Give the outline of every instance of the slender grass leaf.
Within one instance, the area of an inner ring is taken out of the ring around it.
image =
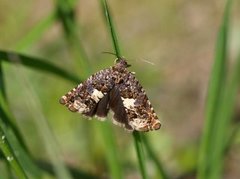
[[[39,178],[40,174],[40,171],[35,166],[31,160],[31,158],[29,155],[27,148],[20,133],[17,127],[12,123],[13,119],[12,121],[9,116],[10,112],[9,111],[8,106],[6,103],[5,88],[3,80],[2,61],[0,61],[0,89],[0,127],[7,141],[6,146],[3,146],[6,154],[9,152],[14,151],[10,149],[13,149],[18,152],[18,155],[16,155],[17,159],[16,158],[17,165],[19,160],[21,166],[13,166],[20,171],[23,167],[25,171],[28,171],[30,175],[36,177],[34,178]],[[23,175],[25,174],[24,172]]]
[[[76,67],[80,69],[84,72],[84,77],[88,77],[91,73],[91,69],[88,62],[87,56],[79,38],[79,33],[76,31],[78,30],[76,21],[74,17],[73,18],[74,9],[72,8],[67,8],[65,9],[66,2],[61,0],[58,0],[57,3],[59,18],[63,25],[64,31],[68,41],[70,53],[73,54],[74,58],[77,63]],[[115,141],[112,136],[111,130],[108,126],[104,126],[100,128],[100,129],[103,136],[106,137],[105,142],[106,148],[106,152],[108,164],[112,178],[122,178],[121,172],[121,168],[120,168],[118,159],[116,155],[117,152],[115,152],[116,146]],[[83,76],[83,74],[80,75]]]
[[[9,144],[13,150],[14,151],[16,151],[16,157],[18,160],[22,168],[32,177],[36,178],[40,178],[41,174],[41,172],[37,166],[36,168],[36,166],[29,155],[29,153],[25,153],[27,152],[23,149],[22,145],[19,140],[16,136],[13,130],[4,123],[6,115],[1,112],[4,111],[0,108],[1,117],[0,120],[0,126],[2,129],[6,138],[7,139]]]
[[[159,174],[158,178],[164,179],[168,179],[170,178],[167,174],[161,163],[158,159],[151,146],[148,140],[146,135],[142,135],[142,139],[145,145],[146,151],[150,158],[155,163],[157,170]]]
[[[85,171],[81,171],[81,170],[74,168],[76,167],[71,167],[71,164],[70,166],[69,164],[68,169],[73,177],[73,178],[78,179],[101,179],[101,177],[99,176],[94,175],[90,173],[86,173]],[[55,173],[53,165],[47,161],[39,160],[36,161],[36,162],[39,167],[43,170],[48,172],[49,174],[54,175]]]
[[[105,150],[107,151],[107,157],[108,165],[110,169],[110,171],[112,178],[119,179],[123,178],[121,169],[119,169],[119,158],[116,151],[117,151],[116,143],[114,137],[113,132],[111,128],[107,122],[106,124],[102,125],[101,126],[101,132],[105,142],[106,146]]]
[[[10,114],[11,114],[9,110],[8,105],[6,105],[6,102],[3,98],[2,100],[3,96],[4,95],[0,95],[0,102],[1,104],[0,109],[0,113],[2,117],[2,121],[13,131],[16,136],[17,139],[25,151],[30,154],[30,153],[27,147],[19,130],[16,126],[12,121],[13,117],[11,116],[10,118]]]
[[[42,137],[48,156],[53,163],[54,169],[57,176],[57,178],[64,179],[70,179],[71,177],[68,170],[60,157],[60,152],[55,138],[49,126],[42,110],[41,111],[41,106],[38,98],[32,86],[29,81],[29,80],[21,69],[16,67],[15,70],[18,75],[17,76],[17,80],[18,84],[23,90],[23,95],[25,99],[29,99],[25,102],[26,108],[34,121],[39,132]]]
[[[22,146],[26,152],[29,152],[24,141],[22,136],[15,124],[12,121],[14,120],[10,120],[10,117],[6,117],[8,116],[4,114],[6,113],[10,114],[10,111],[8,106],[7,103],[5,88],[4,81],[4,77],[2,69],[2,61],[0,61],[0,113],[2,117],[3,122],[12,129],[17,138]],[[5,112],[6,111],[8,112]]]
[[[53,74],[57,76],[75,83],[79,83],[81,80],[74,75],[46,61],[41,59],[20,54],[12,52],[8,52],[0,50],[0,60],[6,62],[11,63],[15,63],[23,65],[32,69],[38,70],[40,71],[47,72],[51,74]]]
[[[102,10],[104,12],[106,19],[107,25],[108,23],[108,28],[109,28],[113,44],[116,55],[119,59],[121,56],[120,47],[118,41],[117,35],[115,29],[112,19],[112,15],[111,14],[106,0],[101,0]],[[141,134],[136,131],[133,132],[133,137],[136,151],[140,168],[141,174],[143,179],[147,178],[147,175],[145,165],[143,149],[142,144]]]
[[[217,125],[219,121],[217,118],[217,114],[219,113],[219,106],[221,102],[221,99],[225,83],[226,77],[226,70],[227,60],[226,56],[227,50],[227,41],[228,23],[229,15],[231,0],[229,0],[226,5],[222,25],[221,25],[217,39],[216,50],[215,55],[215,59],[210,80],[209,85],[207,100],[206,107],[206,119],[203,131],[201,146],[199,153],[199,162],[197,175],[198,179],[203,179],[208,178],[210,172],[215,169],[213,165],[213,159],[212,154],[214,151],[213,145],[215,133],[217,129]]]
[[[76,16],[75,13],[74,8],[75,7],[70,5],[69,1],[61,0],[57,0],[56,3],[56,13],[58,18],[62,24],[62,26],[64,30],[64,34],[68,37],[75,36],[75,29],[74,24]]]
[[[23,168],[18,161],[12,149],[9,144],[5,134],[0,125],[0,148],[4,155],[6,159],[9,163],[12,168],[15,172],[17,177],[20,179],[24,179],[28,178]]]
[[[235,67],[231,76],[229,80],[226,84],[222,99],[220,103],[219,110],[218,109],[219,112],[217,116],[219,122],[217,127],[218,127],[214,136],[215,136],[213,143],[213,146],[214,152],[212,152],[214,170],[212,170],[210,174],[210,178],[217,179],[221,177],[224,164],[225,154],[228,142],[229,137],[228,139],[230,128],[230,123],[233,116],[233,113],[235,108],[237,93],[237,91],[239,88],[240,64],[240,55],[238,59],[237,59]]]
[[[37,24],[35,26],[31,31],[30,33],[27,33],[27,35],[23,37],[23,40],[20,40],[15,47],[15,48],[18,52],[20,51],[22,52],[27,50],[25,49],[29,47],[42,36],[42,34],[52,26],[56,20],[56,14],[53,13],[51,14],[42,20]]]
[[[119,46],[118,39],[116,34],[115,27],[114,27],[111,14],[106,0],[101,0],[102,9],[105,15],[107,24],[108,24],[108,27],[110,31],[112,39],[112,41],[116,55],[119,59],[121,56],[120,48]]]
[[[0,92],[2,97],[3,95],[4,99],[6,97],[6,93],[4,83],[4,77],[2,67],[2,63],[0,60]]]
[[[0,95],[2,99],[1,98],[0,109],[0,148],[6,159],[9,163],[19,178],[27,178],[27,176],[21,165],[15,155],[10,145],[9,144],[7,135],[5,133],[2,128],[3,128],[3,124],[2,120],[4,117],[4,115],[2,109],[3,100],[7,99],[6,98],[5,96],[6,96],[4,85],[3,73],[2,68],[2,63],[0,60]]]
[[[81,71],[81,73],[79,73],[80,76],[85,78],[89,76],[91,71],[91,66],[89,65],[89,61],[82,44],[80,40],[79,29],[76,22],[75,11],[75,1],[56,0],[56,11],[58,18],[58,19],[62,25],[64,33],[64,34],[67,38],[68,45],[70,53],[73,57],[74,61],[76,62],[75,67],[77,72]]]
[[[69,49],[75,60],[78,68],[82,69],[84,75],[81,74],[81,76],[87,77],[89,76],[91,72],[91,67],[90,69],[87,57],[87,56],[79,39],[79,35],[77,32],[77,27],[74,15],[74,10],[68,3],[66,7],[66,1],[61,0],[57,0],[57,11],[59,19],[62,24],[65,34],[66,38],[67,37]],[[100,129],[103,136],[105,140],[106,152],[108,164],[112,178],[120,179],[122,178],[118,163],[118,160],[116,156],[116,145],[110,130],[109,126],[102,125]]]
[[[138,159],[140,167],[141,175],[143,179],[147,179],[147,176],[145,162],[144,153],[142,144],[141,133],[140,133],[136,131],[134,131],[133,134],[135,147],[136,149]]]

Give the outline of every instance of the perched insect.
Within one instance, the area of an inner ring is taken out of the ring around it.
[[[126,68],[130,66],[124,58],[117,58],[114,66],[100,71],[92,75],[85,81],[74,88],[65,95],[60,98],[60,103],[68,107],[69,110],[73,112],[77,112],[81,113],[86,116],[91,117],[96,116],[99,120],[104,120],[108,113],[110,109],[113,111],[113,123],[121,126],[130,131],[136,130],[137,131],[143,131],[156,130],[160,128],[161,124],[156,114],[153,109],[149,100],[144,90],[137,79],[135,78],[134,73],[128,71]]]

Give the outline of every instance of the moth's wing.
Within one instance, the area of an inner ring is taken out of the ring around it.
[[[112,68],[108,68],[100,71],[92,75],[84,82],[80,84],[65,95],[61,97],[60,102],[62,104],[68,107],[69,110],[73,112],[78,112],[90,117],[94,116],[95,115],[102,118],[106,117],[109,110],[108,104],[109,98],[109,91],[113,88],[114,82],[111,77],[112,72]]]
[[[123,102],[121,98],[120,92],[118,88],[118,86],[114,86],[112,90],[110,91],[109,96],[110,99],[109,102],[110,109],[114,112],[113,117],[113,123],[120,126],[125,128],[126,129],[130,131],[134,130],[133,129],[129,124],[128,122],[128,118],[127,114],[123,105]]]
[[[132,73],[128,72],[123,78],[121,83],[120,83],[118,88],[121,98],[123,107],[124,107],[128,123],[134,130],[141,131],[158,130],[161,126],[161,124],[147,96],[145,91],[142,87],[139,82]]]

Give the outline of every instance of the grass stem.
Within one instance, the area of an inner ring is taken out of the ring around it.
[[[144,144],[145,144],[146,151],[150,158],[155,163],[157,170],[159,174],[159,176],[158,177],[162,179],[168,179],[170,178],[167,174],[162,164],[158,158],[157,157],[152,148],[146,135],[142,135],[142,139]]]
[[[142,179],[147,179],[147,174],[146,172],[145,161],[143,147],[142,138],[141,133],[140,133],[136,131],[134,131],[133,134],[135,147],[137,155],[140,168]]]

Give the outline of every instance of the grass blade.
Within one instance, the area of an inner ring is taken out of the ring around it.
[[[9,116],[4,110],[2,107],[2,102],[1,100],[0,113],[0,117],[1,115],[0,122],[0,126],[2,129],[6,138],[7,139],[9,144],[14,151],[17,151],[18,155],[16,155],[16,156],[22,167],[25,171],[28,171],[28,173],[31,177],[35,178],[39,178],[41,176],[41,172],[37,166],[34,163],[30,155],[30,153],[24,149],[24,147],[19,139],[19,137],[11,127],[11,126],[6,125],[9,124],[5,121],[10,121],[10,117]]]
[[[142,134],[136,131],[134,131],[133,134],[135,147],[136,149],[138,160],[140,168],[142,179],[147,179],[146,167],[145,166],[145,161],[143,149],[141,135]]]
[[[45,61],[47,60],[38,59],[40,58],[31,57],[17,53],[12,52],[8,52],[0,50],[0,60],[3,61],[10,63],[15,63],[23,65],[27,67],[31,67],[31,69],[39,70],[40,71],[47,72],[51,74],[53,74],[57,76],[68,80],[75,83],[79,83],[79,78],[72,74],[48,62]]]
[[[122,176],[122,172],[120,168],[119,162],[119,158],[116,151],[117,151],[116,143],[114,138],[113,131],[109,125],[110,124],[103,124],[105,125],[101,125],[101,132],[105,142],[106,146],[107,155],[108,167],[110,168],[111,178],[118,179],[124,178]]]
[[[111,37],[113,43],[114,49],[117,57],[120,58],[121,56],[120,48],[119,45],[116,33],[112,20],[109,8],[108,9],[108,5],[106,1],[107,0],[101,0],[101,2],[102,8],[106,18],[106,22],[107,22],[111,35],[112,39]]]
[[[2,61],[0,61],[0,114],[0,125],[2,136],[1,147],[5,156],[10,157],[10,159],[14,159],[14,162],[10,164],[17,173],[18,177],[25,177],[26,174],[25,174],[24,170],[28,171],[31,176],[35,178],[39,178],[40,176],[40,172],[36,166],[35,166],[30,157],[26,146],[20,133],[16,127],[12,122],[12,120],[10,120],[8,108],[6,101],[5,91],[4,84],[2,66]],[[13,151],[17,151],[19,155],[15,155]],[[6,139],[6,144],[5,142]]]
[[[213,144],[215,139],[213,136],[217,137],[214,133],[218,130],[216,126],[219,122],[219,119],[217,119],[217,115],[220,111],[219,110],[219,105],[222,101],[221,100],[223,93],[223,89],[225,84],[226,76],[226,68],[227,60],[226,56],[227,50],[227,43],[228,23],[229,15],[231,0],[228,0],[226,6],[223,19],[222,25],[221,25],[217,39],[217,44],[216,49],[215,60],[209,84],[208,94],[207,98],[206,109],[206,119],[204,127],[203,132],[201,147],[199,153],[199,162],[197,175],[198,179],[203,179],[208,178],[210,172],[216,169],[213,165],[213,160],[214,160],[212,155],[214,152]]]
[[[61,0],[57,0],[57,11],[59,15],[59,19],[62,24],[64,31],[65,35],[67,38],[70,52],[74,55],[74,59],[78,62],[76,64],[77,70],[82,69],[81,72],[81,77],[88,77],[91,73],[91,69],[87,59],[87,56],[79,39],[79,34],[77,33],[77,29],[76,22],[74,16],[74,7],[69,4],[66,7],[66,1]],[[109,126],[104,126],[103,124],[100,129],[104,139],[106,147],[106,152],[108,164],[112,178],[120,179],[122,178],[122,174],[121,169],[119,166],[119,160],[116,154],[116,144],[110,129]]]
[[[12,168],[15,172],[17,177],[21,179],[27,178],[27,176],[21,165],[18,161],[18,160],[15,155],[12,148],[11,147],[8,141],[8,137],[6,137],[6,135],[2,128],[2,118],[4,117],[2,109],[3,100],[5,99],[5,95],[6,95],[4,85],[3,73],[2,68],[2,63],[0,60],[0,94],[1,98],[4,98],[4,99],[1,100],[0,109],[0,144],[0,148],[6,159],[9,163]]]
[[[77,1],[75,0],[68,1],[62,0],[57,0],[56,3],[56,13],[58,17],[58,19],[62,25],[65,37],[67,38],[68,45],[70,53],[73,56],[73,60],[74,58],[76,63],[75,68],[78,73],[80,68],[81,73],[79,73],[80,76],[85,78],[89,76],[91,72],[91,66],[89,65],[89,61],[86,54],[82,44],[81,43],[79,36],[79,32],[78,31],[79,29],[76,23],[75,14],[75,5]]]
[[[233,116],[234,109],[236,101],[237,93],[237,91],[239,87],[240,65],[240,56],[239,56],[236,62],[236,64],[232,74],[229,81],[226,84],[224,93],[219,108],[219,112],[217,116],[219,123],[216,131],[214,140],[213,147],[214,152],[212,153],[214,170],[212,170],[210,174],[210,178],[212,178],[216,179],[221,177],[224,163],[224,159],[227,146],[229,137],[228,139],[230,128],[230,123]]]
[[[41,106],[39,100],[32,87],[28,79],[24,73],[21,69],[16,67],[15,70],[16,71],[18,75],[17,76],[19,82],[19,86],[23,89],[23,94],[25,99],[28,99],[26,103],[25,103],[30,115],[31,115],[37,127],[38,131],[42,137],[48,156],[52,162],[54,167],[55,172],[57,176],[57,178],[64,179],[70,179],[71,177],[68,170],[60,157],[60,151],[58,147],[58,145],[54,136],[41,109]]]
[[[113,23],[111,14],[106,0],[101,0],[101,3],[103,11],[105,15],[107,24],[110,31],[111,36],[114,47],[115,52],[117,57],[120,58],[121,56],[121,54],[119,45],[115,29]],[[137,155],[140,168],[141,174],[143,179],[146,179],[147,177],[145,164],[144,157],[143,148],[142,143],[141,134],[136,131],[134,131],[133,134],[134,142]]]
[[[162,179],[169,179],[169,178],[165,170],[164,169],[163,165],[161,163],[158,159],[151,147],[151,146],[146,136],[147,135],[142,135],[142,139],[145,145],[146,151],[151,159],[152,159],[155,164],[157,168],[157,170],[159,174],[159,176],[158,177]]]
[[[17,44],[15,48],[19,51],[23,52],[26,48],[31,46],[34,42],[40,38],[45,31],[49,29],[49,28],[56,20],[56,16],[53,12],[53,14],[51,14],[44,19],[33,28],[30,33],[29,33],[25,36],[24,36],[23,40],[20,40]]]
[[[7,103],[5,88],[4,81],[4,77],[2,69],[2,62],[0,59],[0,85],[1,89],[0,90],[0,113],[2,117],[3,122],[10,128],[12,129],[17,138],[24,150],[28,153],[30,153],[29,152],[24,141],[22,136],[20,132],[14,123],[12,121],[14,120],[10,120],[13,118],[11,117],[7,117],[10,116],[10,111],[8,106]],[[6,114],[7,112],[8,116]]]
[[[14,153],[9,144],[5,134],[0,125],[0,148],[4,155],[6,159],[9,163],[11,167],[15,172],[17,177],[20,179],[24,179],[28,178],[23,168],[18,161]]]

